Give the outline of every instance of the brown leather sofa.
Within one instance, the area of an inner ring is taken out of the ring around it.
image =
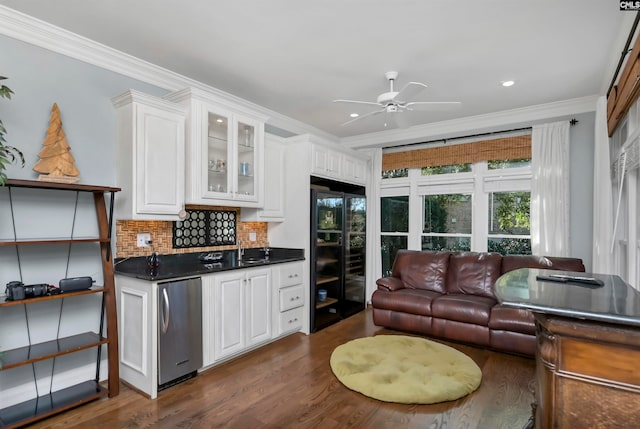
[[[377,279],[377,289],[372,296],[373,318],[375,324],[383,327],[478,345],[498,350],[531,356],[535,353],[535,327],[533,315],[528,310],[509,308],[498,304],[493,291],[494,282],[504,273],[520,268],[538,268],[585,272],[581,258],[547,257],[523,255],[505,256],[495,253],[467,252],[435,252],[402,250],[397,253],[391,276]]]

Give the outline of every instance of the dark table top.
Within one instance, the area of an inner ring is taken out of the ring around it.
[[[619,276],[611,275],[523,268],[506,273],[498,279],[494,287],[495,294],[501,304],[530,310],[537,312],[575,318],[636,326],[640,327],[640,293],[625,282]],[[562,274],[596,278],[603,282],[603,286],[593,286],[570,282],[565,283],[537,280],[537,275],[551,275]]]
[[[150,281],[159,281],[227,271],[232,270],[271,265],[304,260],[304,249],[270,248],[269,258],[265,259],[264,250],[259,248],[249,248],[244,251],[243,260],[238,260],[238,251],[231,250],[164,255],[158,255],[157,269],[149,265],[148,257],[136,257],[119,259],[115,260],[115,274],[127,276]],[[203,261],[200,256],[211,253],[215,260]]]

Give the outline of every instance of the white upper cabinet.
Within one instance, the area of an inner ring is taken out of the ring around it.
[[[184,209],[185,169],[185,122],[186,112],[183,107],[136,91],[130,90],[113,98],[112,102],[117,111],[117,182],[122,191],[116,200],[116,215],[118,219],[151,220],[179,220],[179,213]]]
[[[188,110],[188,120],[186,150],[186,202],[196,204],[248,207],[262,207],[264,186],[264,127],[265,117],[232,106],[224,105],[211,94],[191,88],[171,94],[165,98],[185,106]]]
[[[351,151],[343,149],[338,149],[335,144],[327,142],[323,142],[318,139],[311,136],[306,137],[313,142],[311,145],[311,156],[312,160],[311,171],[313,175],[350,183],[362,185],[366,185],[367,181],[367,159],[360,157]]]
[[[262,208],[246,208],[241,210],[241,220],[246,222],[248,221],[271,222],[280,222],[284,221],[284,197],[286,183],[285,176],[286,171],[284,162],[285,152],[285,145],[281,138],[270,134],[266,134],[265,139],[264,172],[264,203]]]

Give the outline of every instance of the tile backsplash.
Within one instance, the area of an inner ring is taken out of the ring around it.
[[[116,258],[127,257],[148,256],[154,251],[160,254],[168,254],[189,253],[203,251],[234,249],[235,245],[200,247],[174,249],[172,245],[173,221],[149,221],[117,220],[116,225]],[[237,236],[242,242],[244,247],[261,247],[268,245],[267,228],[267,222],[245,222],[237,221]],[[137,233],[149,233],[152,241],[152,246],[137,247]],[[240,209],[224,207],[198,206],[186,206],[187,209],[213,209],[236,210],[237,219],[240,219]],[[256,232],[256,241],[250,241],[250,232]]]

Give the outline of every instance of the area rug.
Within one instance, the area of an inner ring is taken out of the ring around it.
[[[471,358],[451,347],[421,338],[398,335],[379,335],[353,340],[339,346],[333,351],[330,361],[331,369],[340,382],[350,389],[372,398],[388,402],[415,404],[429,404],[458,399],[476,390],[480,386],[482,375],[480,369]]]

